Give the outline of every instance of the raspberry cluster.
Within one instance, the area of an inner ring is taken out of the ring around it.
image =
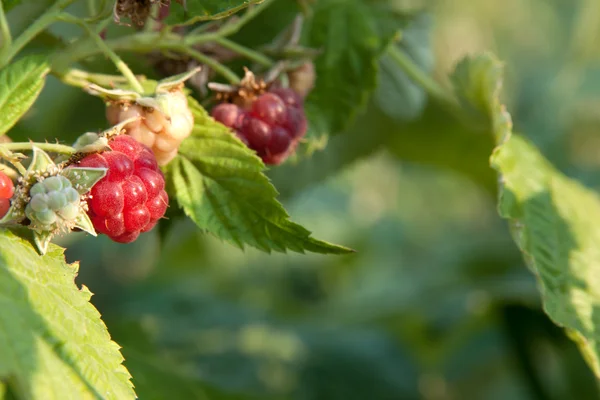
[[[8,211],[11,205],[10,200],[14,193],[14,185],[12,181],[5,173],[0,171],[0,218],[2,218]]]
[[[222,103],[213,108],[211,114],[213,118],[233,130],[240,139],[250,148],[256,151],[266,164],[280,164],[292,153],[301,137],[306,133],[307,123],[304,112],[302,98],[290,88],[275,88],[257,97],[247,110],[233,103]]]
[[[97,232],[108,235],[113,241],[121,243],[131,243],[142,233],[151,230],[165,213],[168,205],[168,196],[164,189],[165,184],[164,177],[159,169],[155,156],[150,149],[129,136],[121,135],[113,139],[110,143],[111,151],[100,154],[91,154],[80,161],[79,166],[83,167],[102,168],[108,168],[107,175],[92,187],[88,214]]]
[[[118,102],[108,105],[106,112],[107,119],[113,126],[130,118],[141,117],[125,126],[126,133],[151,149],[154,153],[159,165],[167,165],[177,154],[180,143],[191,134],[194,122],[193,116],[188,106],[187,98],[181,90],[176,90],[165,94],[158,95],[155,101],[160,107],[149,107],[143,104]]]

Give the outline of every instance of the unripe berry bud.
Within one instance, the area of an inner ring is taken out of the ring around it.
[[[70,225],[76,219],[80,212],[80,194],[73,188],[69,179],[60,175],[49,177],[40,182],[35,183],[31,188],[29,193],[31,197],[25,209],[25,213],[35,228],[50,231],[60,228],[58,225]]]

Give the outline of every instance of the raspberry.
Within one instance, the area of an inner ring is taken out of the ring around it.
[[[2,218],[8,211],[11,205],[10,200],[14,193],[14,186],[12,180],[4,173],[0,171],[0,218]]]
[[[166,165],[176,156],[180,143],[191,134],[194,122],[193,116],[188,106],[187,98],[181,90],[176,90],[160,94],[154,98],[146,99],[152,107],[142,100],[138,103],[131,103],[116,102],[107,106],[106,115],[108,122],[115,125],[129,118],[140,117],[142,118],[129,123],[125,126],[127,135],[131,136],[144,145],[150,148],[154,154],[153,158],[160,165]]]
[[[78,165],[84,167],[103,167],[108,169],[107,175],[92,188],[88,214],[97,232],[108,235],[114,242],[127,243],[135,241],[141,232],[146,232],[152,229],[164,214],[168,205],[168,197],[164,189],[165,183],[154,156],[150,149],[129,136],[122,135],[117,137],[110,142],[111,151],[87,156]]]
[[[248,147],[252,149],[268,164],[280,164],[294,151],[300,138],[307,132],[307,122],[304,114],[302,98],[291,89],[283,88],[276,88],[257,97],[247,110],[235,104],[223,103],[214,107],[211,113],[214,119],[231,128],[234,132]]]

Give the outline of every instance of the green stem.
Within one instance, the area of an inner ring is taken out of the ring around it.
[[[388,48],[388,53],[401,69],[407,74],[409,78],[423,88],[430,96],[443,103],[454,106],[457,106],[456,101],[452,95],[445,90],[430,76],[426,73],[404,52],[396,46],[392,45]]]
[[[95,17],[97,13],[96,7],[95,0],[87,0],[87,5],[88,11],[90,18]]]
[[[10,143],[1,144],[0,146],[8,150],[13,151],[20,151],[27,150],[32,151],[34,146],[39,148],[45,151],[63,154],[71,154],[75,153],[75,149],[73,147],[65,145],[48,143],[22,142],[14,142]]]
[[[112,75],[93,73],[77,69],[71,69],[62,74],[57,72],[53,73],[64,83],[73,86],[83,88],[87,87],[91,83],[106,87],[114,87],[116,83],[121,85],[129,83],[125,77],[118,75]],[[144,79],[144,76],[138,76],[137,79]]]
[[[127,80],[134,90],[140,93],[144,93],[144,89],[134,74],[124,61],[123,62],[120,58],[90,26],[79,19],[67,14],[63,14],[59,18],[66,22],[70,22],[79,25],[87,32],[89,36],[95,43],[98,49],[108,57]]]
[[[2,37],[0,44],[0,58],[2,58],[1,55],[9,49],[12,43],[12,37],[6,16],[4,10],[2,1],[0,1],[0,33]]]
[[[188,55],[192,57],[202,63],[208,66],[221,75],[226,79],[232,84],[239,84],[240,78],[230,69],[224,65],[212,58],[207,56],[200,52],[188,47],[182,46],[181,47],[172,49]]]
[[[217,32],[220,37],[225,37],[230,36],[236,33],[247,23],[258,15],[272,3],[276,0],[264,0],[263,2],[255,6],[250,7],[240,18],[231,22],[227,23]]]
[[[214,40],[218,44],[230,50],[247,58],[248,59],[266,67],[271,67],[275,64],[271,59],[260,53],[238,44],[226,38],[218,38]]]
[[[59,21],[60,12],[76,0],[65,0],[63,1],[58,1],[55,3],[19,36],[13,41],[11,46],[3,46],[2,55],[0,58],[0,68],[2,68],[8,64],[18,53],[21,50],[40,33],[53,23]]]
[[[36,36],[57,20],[59,13],[58,7],[52,6],[49,11],[45,13],[31,25],[13,42],[11,46],[6,49],[0,62],[0,68],[6,66],[16,55],[24,47]]]

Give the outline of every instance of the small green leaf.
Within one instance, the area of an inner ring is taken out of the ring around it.
[[[107,169],[105,168],[71,167],[63,170],[61,174],[69,179],[78,193],[83,194],[87,193],[94,185],[106,175]]]
[[[26,56],[21,59],[7,66],[0,71],[0,111],[0,135],[4,134],[17,123],[20,118],[26,113],[35,101],[44,86],[45,77],[49,71],[49,66],[42,56]]]
[[[225,2],[218,0],[186,0],[186,8],[174,1],[171,2],[170,11],[168,16],[165,21],[168,24],[172,25],[176,24],[181,25],[187,25],[195,22],[225,18],[251,5],[261,2],[260,0],[230,0]]]
[[[78,289],[74,282],[78,266],[65,264],[63,249],[50,243],[46,256],[38,255],[30,243],[16,236],[7,230],[0,230],[0,327],[0,380],[7,382],[10,391],[15,392],[17,398],[32,399],[134,399],[135,395],[128,372],[122,364],[123,358],[116,343],[112,342],[98,312],[89,302],[91,294],[87,288]]]
[[[298,252],[309,251],[319,253],[345,254],[353,250],[311,238],[310,232],[301,226],[290,221],[288,215],[282,205],[276,200],[277,192],[263,172],[264,166],[260,159],[234,136],[227,128],[213,120],[194,100],[190,98],[190,103],[195,119],[195,126],[192,136],[183,142],[178,156],[169,166],[168,170],[170,181],[174,184],[175,195],[179,204],[198,226],[242,248],[247,244],[267,252],[273,250],[283,252],[290,250]]]
[[[400,17],[392,24],[394,12],[388,11],[385,25],[379,23],[379,18],[382,14],[382,9],[362,0],[326,0],[317,2],[314,7],[312,17],[307,20],[304,29],[304,43],[308,46],[321,50],[321,55],[315,59],[315,66],[317,79],[314,89],[307,98],[306,109],[311,124],[310,128],[314,136],[337,133],[349,125],[358,111],[364,107],[369,97],[376,87],[379,56],[385,47],[402,26],[403,21]]]

